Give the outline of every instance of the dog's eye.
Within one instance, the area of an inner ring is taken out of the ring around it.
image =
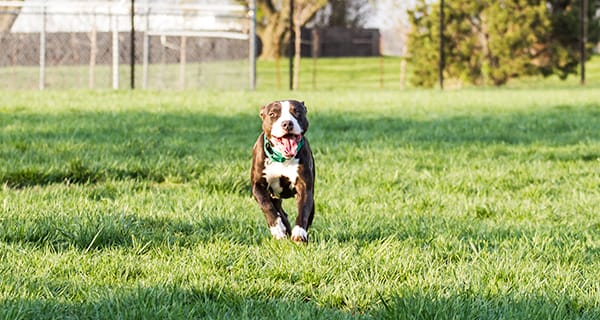
[[[269,117],[274,118],[276,116],[274,112],[270,112],[268,115]]]

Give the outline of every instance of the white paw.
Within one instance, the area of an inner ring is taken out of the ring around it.
[[[293,227],[291,239],[294,241],[299,242],[307,242],[308,240],[308,236],[307,231],[303,228],[297,225],[294,228]]]
[[[270,227],[270,231],[273,237],[278,240],[283,239],[286,237],[286,228],[284,224],[282,223],[281,218],[277,218],[275,225]]]

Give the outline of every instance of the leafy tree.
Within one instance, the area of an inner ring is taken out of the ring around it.
[[[327,14],[323,16],[323,21],[317,21],[317,24],[323,26],[354,28],[359,28],[365,25],[369,16],[373,11],[373,0],[330,0],[327,6]]]
[[[510,79],[525,75],[541,74],[545,76],[557,74],[564,79],[570,74],[576,73],[579,60],[578,48],[579,38],[579,0],[481,0],[477,1],[461,0],[447,1],[444,10],[445,76],[476,85],[490,83],[497,85],[505,84]],[[431,4],[425,0],[420,0],[414,10],[409,12],[413,29],[409,37],[409,44],[414,68],[413,85],[431,87],[436,83],[438,68],[431,65],[439,59],[439,4]],[[599,33],[598,18],[594,16],[598,0],[590,0],[589,47],[591,53],[592,43],[598,42]]]
[[[551,61],[550,65],[555,66],[555,70],[543,69],[544,75],[551,74],[554,70],[563,80],[570,74],[576,73],[579,62],[580,46],[580,4],[581,0],[549,0],[548,4],[551,13],[552,29],[550,40],[546,47],[546,54],[545,59]],[[588,28],[587,57],[591,57],[593,45],[600,41],[600,16],[596,15],[600,7],[600,0],[588,0],[589,5],[588,14]]]
[[[551,20],[548,14],[545,1],[511,0],[513,1],[493,1],[480,13],[482,32],[485,41],[481,45],[485,55],[482,60],[486,71],[483,76],[488,78],[496,85],[503,85],[511,78],[539,73],[541,68],[548,67],[555,68],[542,58],[545,54],[544,43],[551,27]]]
[[[262,42],[262,48],[261,59],[277,59],[283,51],[283,46],[282,44],[290,40],[289,27],[289,0],[257,0],[257,8],[258,12],[257,19],[257,32]],[[328,0],[294,0],[295,6],[295,23],[301,27],[307,23],[316,13],[320,9],[328,3]],[[246,4],[248,0],[243,0]]]

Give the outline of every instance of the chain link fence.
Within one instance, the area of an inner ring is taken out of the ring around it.
[[[255,33],[254,10],[245,6],[216,4],[183,4],[179,1],[137,1],[133,10],[129,1],[38,1],[21,2],[15,1],[0,1],[0,88],[6,89],[57,88],[129,88],[132,83],[137,87],[153,89],[228,88],[254,88],[255,64],[254,45]]]

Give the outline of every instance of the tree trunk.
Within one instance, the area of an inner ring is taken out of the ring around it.
[[[285,22],[286,18],[282,16],[282,12],[278,12],[271,15],[269,19],[273,21],[260,30],[258,33],[262,41],[262,50],[261,54],[259,58],[265,60],[272,60],[278,57],[280,54],[281,43],[285,37],[287,30],[287,23]]]
[[[295,35],[294,42],[295,53],[294,58],[294,65],[293,84],[292,86],[293,90],[297,90],[299,87],[299,71],[300,67],[301,49],[301,29],[299,21],[296,19],[294,19],[294,31]]]
[[[277,55],[281,53],[279,50],[284,47],[281,44],[287,40],[289,32],[288,28],[289,22],[289,2],[284,0],[279,8],[274,5],[275,1],[263,0],[258,0],[257,5],[263,16],[257,27],[257,32],[262,42],[262,52],[259,58],[265,60],[272,60],[276,59]],[[305,25],[316,13],[316,12],[327,4],[328,0],[296,0],[298,9],[297,19],[299,27]],[[288,40],[293,41],[293,39]]]

